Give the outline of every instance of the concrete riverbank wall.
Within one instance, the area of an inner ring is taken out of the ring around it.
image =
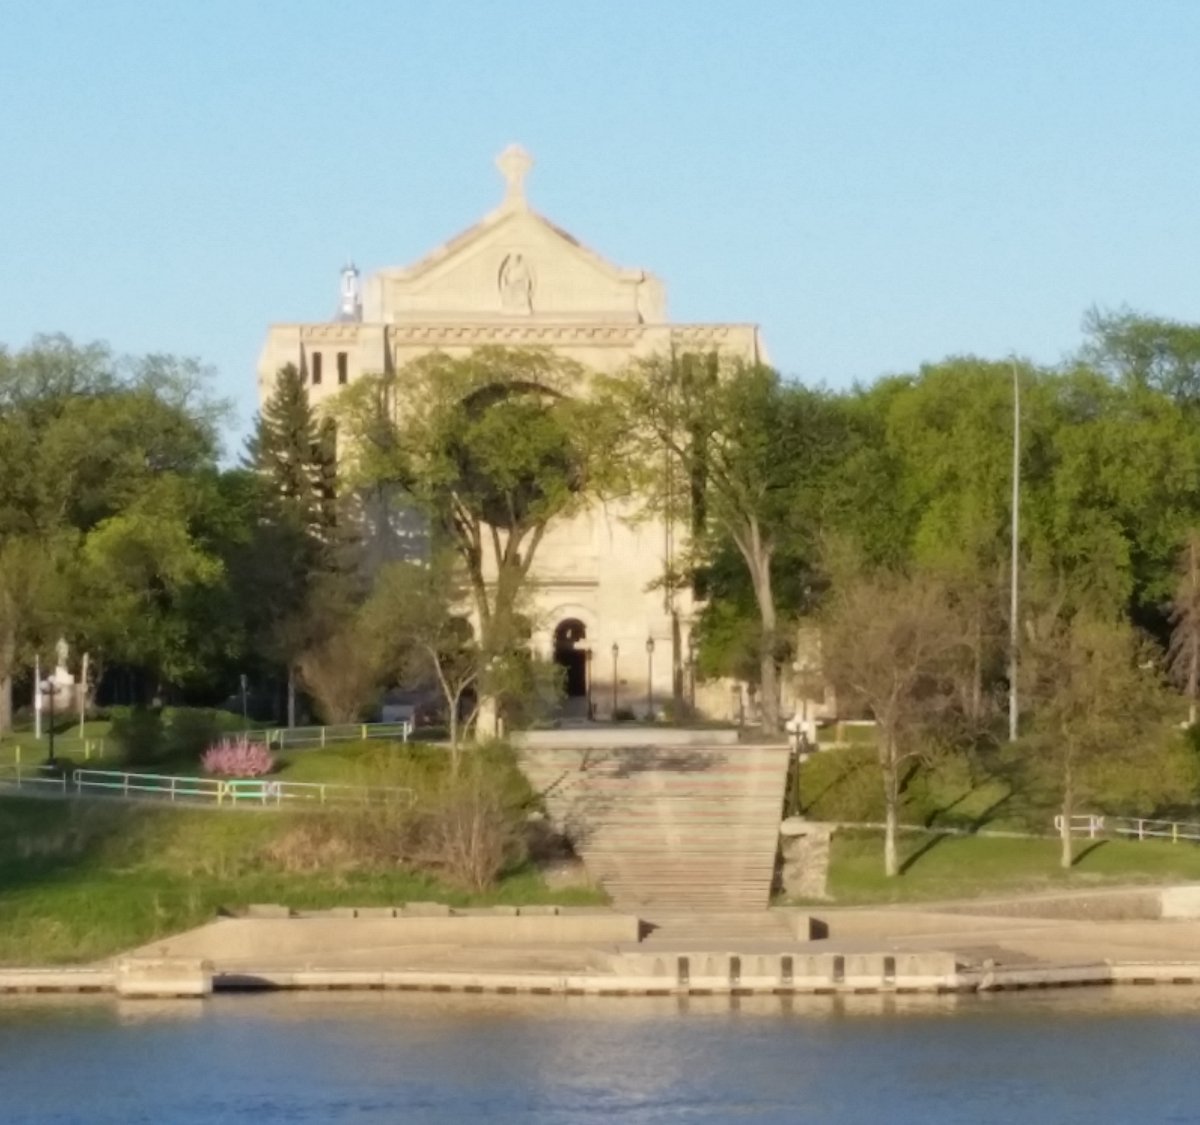
[[[0,994],[64,994],[111,993],[122,998],[203,997],[213,992],[278,990],[431,992],[591,996],[759,996],[931,994],[989,992],[1098,986],[1200,985],[1200,961],[1009,967],[962,970],[950,954],[901,955],[859,954],[839,967],[837,955],[818,963],[802,958],[707,957],[692,965],[690,958],[677,958],[662,965],[629,963],[620,971],[570,973],[296,968],[213,973],[199,962],[157,962],[149,968],[128,961],[119,967],[84,969],[0,969]]]

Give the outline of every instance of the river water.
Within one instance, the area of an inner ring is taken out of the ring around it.
[[[1200,990],[1159,988],[957,997],[873,997],[721,1000],[534,998],[400,994],[223,996],[201,1003],[116,1002],[110,999],[0,998],[0,1119],[5,1125],[255,1123],[585,1123],[618,1121],[660,1123],[910,1123],[926,1125],[1200,1122]]]

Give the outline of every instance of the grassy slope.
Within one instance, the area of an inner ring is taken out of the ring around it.
[[[901,797],[901,822],[915,825],[977,829],[982,827],[1049,832],[1055,809],[1015,790],[1005,777],[987,774],[961,757],[949,757],[932,766],[911,771]],[[884,814],[882,784],[873,746],[829,751],[813,756],[800,771],[798,797],[802,813],[811,819],[827,821],[880,822]]]
[[[94,959],[210,919],[218,909],[256,902],[285,902],[293,906],[388,905],[414,900],[437,900],[455,904],[601,902],[599,894],[585,890],[549,891],[531,869],[514,872],[487,895],[469,895],[428,877],[394,869],[369,872],[341,870],[286,871],[264,852],[305,814],[254,810],[224,811],[11,798],[0,800],[0,964],[68,962]],[[307,781],[380,782],[378,761],[390,753],[378,743],[297,754],[282,761],[278,776]],[[441,757],[439,751],[412,748],[407,768],[419,770]]]
[[[1164,882],[1200,879],[1200,847],[1162,842],[1107,841],[1093,848],[1088,840],[1076,841],[1077,862],[1069,873],[1059,867],[1059,842],[1055,839],[1010,839],[982,836],[954,837],[904,831],[899,840],[903,874],[891,881],[882,874],[882,834],[858,830],[837,832],[833,841],[828,891],[838,903],[902,902],[1077,888],[1106,883]],[[990,774],[959,756],[912,773],[902,797],[901,821],[931,827],[1051,832],[1055,810],[1045,798],[1015,790],[1001,774]],[[815,820],[877,822],[884,816],[881,786],[873,749],[865,747],[818,754],[803,767],[799,780],[799,804],[805,815]]]
[[[1068,873],[1059,866],[1059,842],[1054,839],[1014,839],[983,837],[938,837],[925,833],[904,834],[899,841],[903,875],[890,881],[882,872],[882,834],[849,830],[834,835],[828,891],[837,903],[904,902],[1085,888],[1106,884],[1200,880],[1200,846],[1159,841],[1076,841],[1077,862]]]

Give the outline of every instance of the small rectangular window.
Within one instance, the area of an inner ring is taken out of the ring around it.
[[[313,385],[319,385],[322,381],[322,356],[320,352],[313,352],[311,360],[311,381]]]
[[[336,361],[337,363],[337,380],[340,385],[345,385],[348,381],[348,354],[345,352],[338,352]]]

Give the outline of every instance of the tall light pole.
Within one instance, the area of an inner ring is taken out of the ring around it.
[[[1019,589],[1018,579],[1019,547],[1020,459],[1020,403],[1018,367],[1015,360],[1011,362],[1013,394],[1013,429],[1010,590],[1009,685],[1009,742],[1015,741],[1018,736],[1018,699]]]

